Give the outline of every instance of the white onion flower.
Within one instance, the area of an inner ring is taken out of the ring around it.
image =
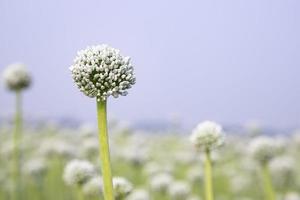
[[[67,184],[71,186],[81,185],[87,182],[90,178],[94,176],[95,172],[94,166],[89,162],[88,161],[80,160],[73,160],[68,163],[67,164],[64,170],[63,178],[66,183]]]
[[[268,162],[280,152],[281,148],[280,144],[279,146],[276,140],[272,138],[264,136],[260,136],[252,140],[249,147],[249,152],[256,161],[263,164]]]
[[[272,160],[269,165],[270,166],[270,170],[273,178],[274,185],[279,188],[283,189],[293,187],[296,183],[296,175],[297,177],[296,169],[296,164],[294,159],[288,156],[282,156]]]
[[[21,90],[25,89],[29,87],[31,83],[31,77],[24,64],[19,63],[16,63],[9,65],[4,72],[3,75],[4,82],[8,89],[15,91]]]
[[[83,186],[83,192],[86,196],[91,197],[99,197],[102,193],[103,184],[102,183],[102,178],[98,176],[95,176],[88,180]]]
[[[40,177],[44,175],[47,169],[47,164],[46,166],[45,160],[41,159],[33,159],[26,162],[23,168],[23,171],[27,174],[34,177]]]
[[[127,198],[127,200],[150,200],[150,196],[149,192],[143,189],[137,189],[133,191]]]
[[[220,146],[224,143],[224,134],[221,126],[218,124],[214,122],[209,121],[205,121],[205,122],[198,124],[198,125],[193,131],[191,136],[190,137],[190,141],[198,148],[204,150],[210,150],[216,148]]]
[[[39,153],[44,156],[49,157],[54,157],[58,156],[64,158],[70,158],[75,157],[77,153],[77,149],[72,145],[65,141],[61,139],[48,139],[41,142],[43,143],[40,146]]]
[[[177,182],[173,182],[169,187],[168,192],[172,200],[186,200],[190,194],[191,193],[191,189],[190,185],[185,182],[181,181],[175,181]]]
[[[125,57],[119,53],[120,51],[107,45],[100,45],[96,46],[90,46],[85,49],[78,52],[77,56],[74,61],[74,64],[70,68],[74,80],[79,89],[86,95],[90,97],[96,97],[100,100],[105,100],[111,95],[116,98],[120,95],[127,96],[127,90],[134,84],[136,80],[131,62],[129,57]]]
[[[126,197],[132,192],[133,188],[132,184],[125,178],[123,177],[114,177],[113,179],[113,183],[114,193],[115,197],[117,200],[122,199]]]
[[[157,192],[161,192],[163,193],[167,191],[169,187],[173,180],[172,176],[170,174],[166,173],[161,173],[152,177],[152,179],[150,181],[150,186],[153,191]]]

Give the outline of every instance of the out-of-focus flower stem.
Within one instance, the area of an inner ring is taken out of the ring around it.
[[[205,194],[206,200],[212,200],[214,199],[213,194],[213,189],[212,172],[212,165],[210,155],[210,150],[208,149],[206,149],[205,154]]]
[[[77,188],[77,199],[80,200],[84,200],[85,198],[81,187],[79,185]]]
[[[114,200],[112,177],[110,158],[109,146],[109,142],[107,130],[107,122],[106,101],[101,100],[97,99],[97,108],[98,128],[98,133],[100,148],[100,156],[102,175],[103,179],[104,193],[104,199],[107,200]]]
[[[13,150],[14,162],[12,168],[13,172],[12,170],[14,185],[14,189],[12,192],[12,199],[16,200],[20,199],[21,193],[20,195],[21,189],[21,175],[20,164],[21,154],[20,150],[21,146],[22,130],[22,114],[21,103],[22,105],[21,91],[17,89],[16,94],[16,103],[15,120],[15,126],[13,134]]]
[[[267,163],[266,163],[262,165],[262,174],[264,189],[265,195],[265,199],[268,200],[275,200],[276,198],[275,192],[274,191],[272,182],[270,173]]]

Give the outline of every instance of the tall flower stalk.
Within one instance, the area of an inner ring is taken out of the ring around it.
[[[78,54],[74,61],[74,63],[70,68],[75,83],[82,93],[92,98],[96,98],[97,104],[97,116],[98,120],[100,153],[100,157],[104,191],[103,192],[105,200],[114,200],[115,198],[113,189],[109,147],[109,140],[107,128],[107,117],[106,106],[108,97],[112,96],[116,98],[121,95],[123,96],[127,95],[127,91],[135,82],[135,77],[132,64],[129,57],[125,57],[121,55],[119,50],[113,48],[106,45],[100,45],[96,46],[92,46],[78,52]]]
[[[21,169],[21,165],[20,158],[21,160],[22,126],[22,100],[21,95],[22,91],[30,86],[31,82],[31,78],[28,72],[23,64],[19,63],[15,63],[8,66],[4,72],[3,76],[4,82],[7,88],[15,93],[16,97],[15,113],[14,122],[13,141],[13,160],[12,173],[12,177],[14,184],[14,191],[12,191],[12,199],[21,199],[21,172],[20,167]]]
[[[268,200],[276,200],[275,193],[275,191],[274,191],[271,177],[268,165],[267,164],[263,164],[261,168],[262,173],[263,183],[265,195],[265,199]]]
[[[208,148],[205,152],[205,196],[206,200],[212,200],[214,199],[213,190],[212,170],[212,164],[211,160],[210,151]]]
[[[213,174],[212,171],[212,167],[211,154],[212,150],[218,147],[223,144],[224,140],[224,134],[221,126],[213,122],[209,121],[205,121],[205,122],[199,124],[194,130],[190,138],[191,141],[198,150],[200,150],[204,151],[205,155],[204,167],[205,169],[205,199],[208,200],[214,200],[213,189],[213,182],[212,178]]]
[[[15,190],[13,196],[15,196],[15,199],[20,199],[21,181],[21,172],[20,168],[21,166],[20,162],[21,156],[21,150],[20,145],[21,147],[22,133],[22,114],[21,103],[22,105],[21,91],[17,90],[16,93],[16,102],[15,109],[16,107],[14,122],[15,122],[15,126],[13,134],[13,158],[14,162],[13,167],[13,177],[15,188]]]
[[[273,188],[273,186],[272,181],[269,169],[269,164],[272,159],[281,151],[282,147],[276,140],[268,137],[262,136],[256,138],[251,141],[251,143],[249,147],[249,151],[251,155],[257,162],[258,163],[261,170],[262,182],[266,200],[275,200],[276,198],[276,194]]]
[[[109,142],[107,130],[107,122],[106,101],[101,100],[97,100],[97,108],[98,128],[98,135],[100,147],[99,151],[100,154],[101,166],[103,177],[103,188],[104,198],[107,200],[112,200],[114,199],[113,188],[112,177],[111,166],[110,157],[109,146]]]

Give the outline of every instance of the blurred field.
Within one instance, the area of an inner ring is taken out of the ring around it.
[[[187,133],[177,133],[170,131],[160,134],[151,134],[151,132],[139,132],[126,128],[111,127],[110,139],[113,175],[124,177],[132,183],[133,191],[142,189],[149,194],[150,199],[157,200],[168,200],[175,199],[190,200],[203,199],[203,161],[201,152],[197,152],[189,142]],[[22,199],[29,200],[49,199],[54,200],[65,200],[78,199],[77,189],[66,185],[62,178],[65,165],[71,160],[76,159],[87,160],[94,164],[99,174],[98,140],[95,130],[88,126],[83,126],[77,129],[71,129],[49,125],[38,129],[27,128],[23,134],[21,170],[22,171],[21,190]],[[248,145],[254,136],[250,134],[233,134],[227,133],[226,144],[221,148],[213,153],[214,181],[214,191],[217,200],[264,200],[259,170],[256,163],[248,154]],[[300,168],[299,156],[300,144],[300,136],[295,134],[278,138],[284,148],[281,154],[291,156],[296,162],[296,173],[291,180],[283,185],[275,181],[279,178],[273,177],[278,199],[286,199],[294,193],[299,192]],[[10,198],[14,186],[11,179],[12,151],[11,128],[2,127],[0,134],[0,199],[6,200]],[[167,181],[160,181],[157,177],[166,175],[172,178]],[[100,199],[85,194],[84,199]],[[125,199],[134,199],[133,195]],[[285,176],[279,179],[284,180]]]

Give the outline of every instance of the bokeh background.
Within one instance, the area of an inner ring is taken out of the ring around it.
[[[24,106],[25,116],[37,119],[53,119],[72,118],[85,122],[95,122],[95,103],[81,94],[74,85],[68,69],[77,51],[89,45],[106,43],[121,50],[123,54],[131,56],[135,67],[137,83],[130,91],[128,97],[109,101],[110,117],[116,116],[133,124],[143,123],[154,124],[175,118],[181,121],[187,128],[205,119],[211,119],[224,124],[240,124],[255,120],[267,126],[283,129],[297,127],[300,123],[300,78],[300,41],[299,10],[300,2],[296,0],[263,0],[242,1],[238,0],[216,1],[161,1],[157,0],[147,1],[130,0],[124,1],[104,1],[98,0],[76,1],[0,0],[0,71],[13,62],[18,61],[26,63],[34,78],[34,85],[25,95]],[[3,119],[13,115],[14,96],[8,93],[2,83],[0,91],[0,112]]]

